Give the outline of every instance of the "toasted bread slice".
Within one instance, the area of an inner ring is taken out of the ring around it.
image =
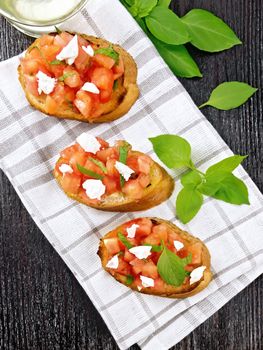
[[[124,75],[117,80],[116,88],[114,90],[110,101],[102,104],[101,105],[102,114],[98,117],[89,116],[87,117],[83,115],[75,109],[69,108],[68,103],[63,103],[53,114],[49,114],[46,104],[47,95],[42,94],[39,96],[35,96],[26,89],[26,84],[25,79],[21,65],[18,68],[19,80],[29,103],[35,108],[46,114],[60,118],[69,119],[92,123],[96,123],[109,122],[119,118],[128,112],[139,96],[139,90],[136,82],[137,80],[137,66],[131,55],[119,45],[112,45],[115,51],[119,53],[122,58],[124,65]],[[109,47],[112,44],[106,40],[85,34],[71,33],[72,34],[78,34],[92,44],[96,45],[99,48]],[[30,52],[32,48],[38,46],[39,38],[37,38],[28,49],[27,52]]]
[[[143,196],[139,199],[132,199],[123,193],[119,191],[106,196],[103,196],[100,201],[89,200],[87,196],[83,197],[83,195],[74,194],[67,192],[66,193],[69,197],[79,202],[99,210],[118,212],[138,211],[145,210],[158,205],[169,198],[174,188],[174,182],[170,175],[166,171],[165,169],[155,162],[152,163],[150,173],[150,185],[143,190]],[[62,174],[57,171],[58,165],[63,163],[63,159],[61,157],[57,162],[56,168],[53,175],[61,186]],[[131,156],[145,155],[143,153],[136,151],[130,151]]]
[[[134,290],[142,293],[172,298],[184,298],[192,296],[198,293],[208,286],[212,278],[212,274],[210,268],[210,254],[204,243],[199,239],[182,230],[175,225],[165,220],[157,218],[140,218],[131,221],[120,226],[105,235],[100,241],[98,253],[102,263],[102,267],[114,277],[119,282]],[[184,256],[194,249],[197,254],[193,254],[193,263],[186,266],[187,271],[191,271],[200,266],[206,267],[200,280],[190,285],[190,276],[186,278],[181,286],[176,286],[168,284],[161,278],[157,270],[157,263],[160,256],[161,252],[157,253],[153,252],[147,259],[139,260],[129,252],[127,246],[126,248],[117,236],[121,232],[132,245],[137,246],[146,244],[148,239],[150,241],[158,236],[158,231],[155,235],[151,234],[157,230],[152,228],[158,226],[159,228],[159,238],[166,246],[170,244],[169,249],[174,251],[178,256]],[[152,277],[154,281],[154,287],[145,287],[141,284],[140,275]],[[119,263],[118,269],[110,268],[106,266],[109,261],[114,255],[118,255]],[[140,227],[136,229],[135,238],[128,238],[126,229],[134,223]],[[171,244],[174,237],[178,240],[183,243],[184,247],[181,251],[174,248]],[[150,221],[152,224],[150,236],[142,235],[142,229],[147,230]],[[167,237],[166,241],[162,239],[165,229],[167,229],[166,233]],[[126,279],[128,275],[130,280]]]

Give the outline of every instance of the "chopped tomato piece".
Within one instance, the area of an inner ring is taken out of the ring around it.
[[[127,163],[126,161],[127,166],[128,166],[132,169],[137,173],[139,172],[138,157],[134,156],[128,156]]]
[[[25,58],[23,59],[21,59],[21,66],[24,74],[34,75],[39,71],[41,70],[44,73],[48,75],[50,75],[49,71],[47,69],[45,64],[42,59],[36,58],[38,59]]]
[[[67,86],[64,86],[64,93],[65,101],[68,102],[73,102],[75,98],[75,93],[73,89]]]
[[[120,257],[119,258],[119,265],[117,269],[115,271],[121,274],[126,275],[130,274],[131,272],[131,266],[125,261]]]
[[[154,226],[152,232],[158,236],[161,242],[163,240],[165,243],[167,240],[167,236],[168,238],[167,233],[168,235],[167,229],[167,225],[162,223],[163,224],[161,224]]]
[[[191,265],[197,265],[201,264],[202,260],[202,244],[197,242],[192,245],[188,247],[187,248],[189,255],[190,253],[192,254],[192,258]]]
[[[150,234],[152,230],[152,227],[153,225],[151,220],[147,218],[143,218],[135,221],[136,224],[140,226],[136,229],[136,236],[137,236],[141,237],[146,236]]]
[[[132,269],[135,274],[138,274],[142,272],[143,267],[145,264],[145,262],[143,260],[136,258],[131,261],[130,262],[131,267],[132,265]]]
[[[158,277],[158,272],[157,267],[151,260],[149,261],[143,265],[142,270],[142,272],[141,270],[143,276],[149,277],[154,279]]]
[[[60,105],[65,101],[65,93],[64,84],[62,83],[57,83],[54,90],[50,95],[56,102],[59,106]]]
[[[91,76],[91,80],[99,89],[106,90],[112,90],[114,81],[112,71],[106,68],[102,67],[98,68],[95,68],[92,73]]]
[[[113,66],[114,80],[115,80],[122,76],[124,72],[124,64],[123,60],[121,56],[119,56],[119,59],[118,64],[117,64]]]
[[[103,241],[105,245],[109,255],[114,255],[120,251],[120,249],[119,242],[117,237],[113,237],[115,238],[108,238]]]
[[[70,166],[71,166],[76,174],[81,175],[81,172],[78,170],[77,165],[78,164],[82,166],[84,166],[85,165],[87,156],[86,155],[84,152],[76,152],[74,153],[73,153],[69,161]]]
[[[97,137],[96,136],[97,139],[100,143],[102,148],[108,148],[109,147],[109,143],[102,139],[103,138]]]
[[[35,96],[39,96],[38,89],[38,85],[37,78],[34,76],[28,75],[24,75],[26,89],[27,91]]]
[[[106,103],[110,101],[112,96],[112,90],[100,90],[100,99],[101,103]]]
[[[83,83],[78,72],[76,70],[69,66],[64,69],[63,74],[64,83],[70,87],[73,88],[81,87],[83,84]]]
[[[81,46],[85,46],[85,47],[87,46],[83,44],[79,46],[79,53],[77,57],[74,62],[74,64],[77,69],[80,73],[85,73],[89,67],[90,66],[91,58],[82,48]],[[86,43],[86,40],[85,41]]]
[[[54,74],[55,78],[59,78],[59,77],[63,76],[63,72],[66,67],[66,64],[63,62],[62,62],[58,64],[50,64],[49,67],[49,71],[53,73],[51,74]]]
[[[104,174],[100,167],[98,166],[88,158],[85,163],[84,166],[85,168],[94,172],[101,175],[105,175]]]
[[[114,178],[114,176],[119,178],[119,173],[117,169],[115,168],[116,160],[117,159],[111,158],[109,159],[108,159],[106,163],[107,173],[109,176],[113,176]]]
[[[95,54],[94,59],[94,61],[98,63],[98,65],[104,67],[108,69],[110,69],[114,66],[115,62],[116,61],[112,58],[108,56],[101,54]]]
[[[61,181],[61,185],[63,189],[66,193],[77,194],[79,191],[81,184],[81,177],[73,173],[73,174],[66,173],[62,176]]]
[[[145,174],[149,174],[150,173],[150,169],[153,162],[151,158],[146,155],[140,155],[138,158],[138,163],[139,171]]]
[[[108,147],[110,148],[99,150],[96,154],[97,158],[103,162],[106,163],[108,159],[118,159],[118,153],[117,149],[113,147]]]
[[[119,191],[119,186],[118,182],[120,181],[116,181],[116,179],[109,176],[104,176],[103,180],[102,181],[103,183],[106,187],[106,192],[107,194],[111,194],[116,192]]]
[[[74,104],[81,113],[83,116],[87,117],[91,116],[92,112],[92,107],[93,109],[92,102],[92,98],[87,92],[79,90],[76,95],[76,99],[74,100]]]
[[[45,103],[47,111],[47,113],[52,114],[54,114],[57,110],[58,106],[55,100],[49,95],[47,95]]]
[[[143,195],[143,188],[140,184],[138,180],[129,180],[128,183],[127,181],[123,187],[123,192],[129,197],[133,199],[140,199]]]
[[[61,152],[60,151],[60,156],[65,159],[68,160],[72,157],[74,153],[79,152],[85,153],[85,152],[78,143],[77,143],[73,145],[68,147]]]
[[[180,258],[184,258],[188,256],[189,255],[189,251],[185,248],[183,248],[176,252],[176,253]],[[175,251],[176,251],[176,250],[174,247]]]
[[[152,233],[150,234],[144,239],[144,243],[150,244],[153,245],[159,245],[161,244],[161,240],[158,234],[156,233]]]
[[[134,255],[131,253],[126,249],[125,251],[124,258],[125,261],[130,262],[133,260],[134,260]]]
[[[56,59],[57,54],[60,52],[60,47],[55,45],[46,45],[41,48],[41,51],[43,55],[48,62],[50,62]]]
[[[53,44],[54,40],[54,36],[45,34],[43,35],[39,38],[39,42],[40,46],[51,45]]]

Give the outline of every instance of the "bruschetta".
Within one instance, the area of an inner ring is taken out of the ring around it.
[[[138,97],[139,91],[136,83],[137,75],[137,66],[130,54],[118,45],[114,45],[106,40],[83,34],[78,34],[66,32],[47,34],[35,40],[25,53],[25,57],[21,59],[18,69],[19,79],[28,100],[31,105],[42,112],[52,116],[77,120],[87,122],[108,122],[116,119],[127,113]]]
[[[57,181],[67,195],[75,200],[94,208],[107,211],[136,211],[150,208],[159,204],[168,198],[172,193],[174,186],[174,182],[170,175],[158,164],[152,160],[149,156],[138,151],[132,150],[131,145],[125,141],[118,141],[112,146],[107,142],[88,133],[83,133],[76,139],[76,143],[68,147],[61,152],[55,167],[54,174]]]
[[[183,298],[192,296],[206,288],[212,278],[212,274],[210,268],[210,255],[208,250],[204,243],[199,239],[180,229],[170,222],[157,218],[149,218],[145,217],[132,220],[121,225],[104,236],[100,241],[98,253],[102,263],[102,267],[115,278],[119,282],[136,291],[143,293],[172,298]]]

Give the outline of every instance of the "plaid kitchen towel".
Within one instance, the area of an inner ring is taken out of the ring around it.
[[[1,167],[10,180],[25,206],[41,230],[63,259],[95,305],[122,350],[137,342],[145,349],[166,349],[175,344],[217,310],[263,271],[263,216],[262,195],[241,166],[235,172],[247,183],[251,206],[235,206],[207,198],[199,214],[185,227],[175,219],[174,201],[181,186],[178,182],[172,197],[158,207],[139,213],[108,213],[97,211],[75,202],[66,197],[53,178],[52,171],[60,151],[75,140],[78,135],[85,131],[101,137],[111,142],[118,139],[125,139],[137,149],[149,154],[156,159],[148,138],[164,133],[173,133],[185,137],[192,145],[194,162],[203,170],[213,163],[232,154],[228,147],[194,104],[187,93],[160,57],[152,44],[118,0],[90,0],[80,14],[66,23],[64,29],[96,35],[120,44],[134,56],[139,68],[138,80],[141,93],[140,97],[128,114],[116,121],[99,125],[93,125],[48,117],[30,107],[17,80],[18,56],[1,63],[0,98],[0,145]],[[214,278],[208,288],[191,298],[184,300],[173,300],[137,293],[118,283],[102,269],[97,254],[99,238],[113,228],[126,220],[145,215],[156,216],[170,220],[203,240],[211,252]],[[180,172],[169,172],[176,180]]]

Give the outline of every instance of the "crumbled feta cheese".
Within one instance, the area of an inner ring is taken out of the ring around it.
[[[122,176],[124,177],[125,181],[128,181],[130,177],[134,172],[131,168],[124,164],[118,161],[115,162],[115,167]]]
[[[117,253],[116,255],[111,258],[106,265],[107,268],[117,269],[119,265],[119,261]]]
[[[68,65],[72,65],[77,57],[79,52],[78,40],[78,36],[76,34],[71,40],[62,50],[56,57],[56,59],[62,61],[62,60],[66,60],[66,62]]]
[[[145,259],[149,256],[151,255],[151,251],[152,247],[150,246],[135,246],[137,247],[130,248],[129,251],[130,252],[135,255],[138,259]]]
[[[100,91],[95,84],[90,82],[86,82],[82,87],[81,90],[82,90],[96,94],[99,94],[100,92]]]
[[[197,268],[192,271],[190,275],[190,285],[199,281],[203,276],[203,274],[206,268],[206,266],[201,266]]]
[[[69,174],[73,173],[73,169],[67,164],[61,164],[59,168],[60,172],[64,173],[62,174],[67,173],[71,173]]]
[[[146,288],[149,287],[154,287],[154,279],[147,277],[141,275],[140,278],[142,282],[142,286]]]
[[[184,244],[182,242],[175,240],[174,242],[174,246],[176,249],[178,251],[184,247]]]
[[[130,238],[134,238],[136,233],[137,228],[139,228],[139,225],[135,224],[132,224],[131,226],[126,229],[127,233],[127,237]]]
[[[96,152],[100,150],[101,146],[101,145],[97,139],[93,136],[87,133],[83,133],[79,136],[78,136],[76,140],[79,145],[87,152],[91,153],[96,154]]]
[[[38,85],[38,91],[39,95],[43,92],[48,95],[49,94],[54,90],[56,83],[56,79],[54,78],[52,78],[41,71],[37,71],[39,72],[36,74]]]
[[[94,51],[91,45],[86,46],[88,47],[82,46],[82,48],[89,56],[93,57],[94,55]]]
[[[105,185],[103,184],[101,180],[91,179],[87,179],[82,185],[82,186],[86,191],[87,196],[91,199],[96,199],[100,200],[102,195],[105,193],[105,189],[106,189]]]

